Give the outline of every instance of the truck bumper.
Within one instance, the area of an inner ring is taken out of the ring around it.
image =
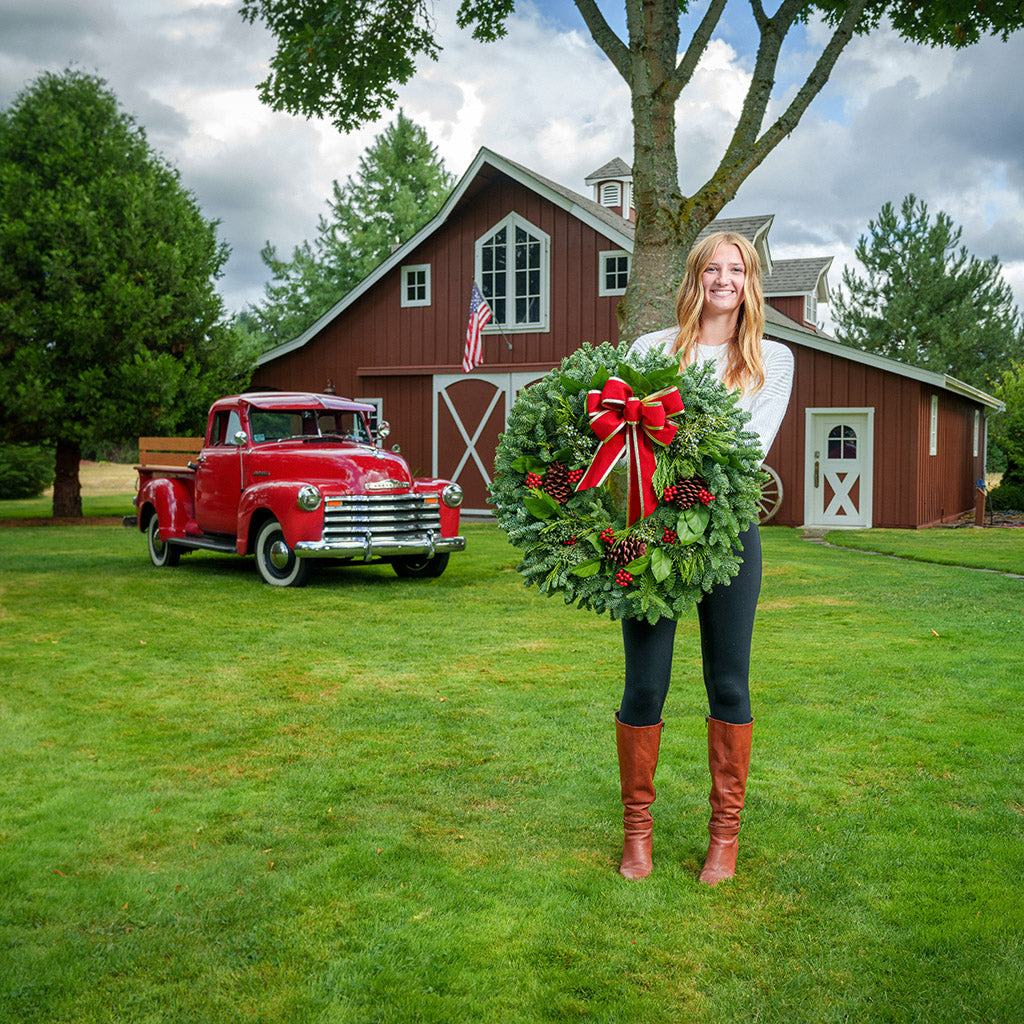
[[[430,532],[425,535],[401,538],[373,536],[367,531],[361,536],[341,539],[297,542],[294,548],[296,556],[304,558],[353,558],[368,561],[372,559],[419,555],[430,557],[437,553],[465,550],[466,541],[463,536],[445,537],[437,536]]]

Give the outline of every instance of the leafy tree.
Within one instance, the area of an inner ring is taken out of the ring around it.
[[[1024,510],[1024,362],[1017,361],[1008,368],[993,388],[993,392],[1006,406],[1006,412],[992,419],[991,438],[999,445],[1006,457],[1006,467],[999,486],[992,493],[993,504],[997,507],[1007,507]]]
[[[984,389],[1020,350],[1020,318],[996,256],[981,261],[960,244],[962,230],[942,211],[932,221],[925,204],[911,194],[904,199],[898,214],[891,203],[884,204],[877,219],[869,222],[869,234],[860,237],[854,253],[867,272],[863,277],[847,266],[832,305],[836,336],[847,345],[948,374]]]
[[[886,16],[903,37],[930,46],[964,47],[991,33],[1005,38],[1022,25],[1020,0],[781,0],[770,14],[762,0],[748,1],[760,37],[749,86],[735,130],[712,176],[689,197],[680,190],[675,143],[675,104],[691,79],[726,9],[728,0],[626,0],[627,39],[620,38],[609,25],[596,0],[573,0],[591,36],[630,88],[634,137],[633,172],[637,220],[631,279],[619,308],[620,332],[624,341],[673,319],[671,284],[682,278],[686,255],[700,232],[734,196],[744,180],[794,128],[828,79],[838,57],[854,35],[871,33]],[[410,80],[419,57],[436,59],[440,49],[432,19],[433,0],[304,0],[243,0],[240,11],[247,21],[262,20],[278,40],[269,75],[259,86],[261,99],[275,109],[330,117],[343,131],[377,117],[396,102],[395,85]],[[832,30],[803,83],[783,100],[780,114],[765,124],[786,36],[812,15],[820,15]],[[456,20],[478,40],[491,43],[503,36],[516,0],[461,0]],[[693,28],[688,41],[681,40],[681,20]]]
[[[396,120],[382,133],[360,159],[357,177],[349,177],[343,187],[334,180],[328,215],[318,219],[318,236],[295,247],[290,261],[281,260],[269,241],[260,255],[274,277],[265,289],[266,300],[250,311],[258,327],[273,345],[296,336],[358,283],[398,245],[406,241],[435,214],[454,183],[423,128],[399,111]]]
[[[228,254],[174,169],[149,148],[144,134],[98,77],[68,70],[40,75],[0,116],[0,423],[10,438],[55,444],[54,516],[81,516],[78,470],[82,445],[180,429],[195,431],[212,396],[248,380],[253,359],[224,322],[222,303],[214,285]]]

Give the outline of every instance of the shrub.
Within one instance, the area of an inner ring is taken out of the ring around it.
[[[1004,479],[1000,485],[990,492],[988,497],[992,508],[996,510],[1005,510],[1024,511],[1024,482],[1017,479]]]
[[[54,453],[52,449],[25,444],[7,443],[0,445],[0,499],[16,499],[37,497],[54,481]]]

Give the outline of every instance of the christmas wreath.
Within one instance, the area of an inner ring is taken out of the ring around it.
[[[743,428],[748,418],[707,364],[679,369],[677,361],[656,350],[634,358],[606,343],[596,348],[585,345],[517,397],[498,445],[490,494],[500,525],[523,555],[518,571],[545,594],[562,594],[566,602],[617,618],[677,618],[706,591],[736,575],[741,560],[739,534],[755,519],[762,476],[757,436]]]

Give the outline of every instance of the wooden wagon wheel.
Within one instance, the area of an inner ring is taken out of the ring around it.
[[[761,467],[770,477],[762,486],[760,499],[758,501],[758,524],[764,524],[771,520],[781,505],[783,497],[783,486],[779,476],[768,464]]]

